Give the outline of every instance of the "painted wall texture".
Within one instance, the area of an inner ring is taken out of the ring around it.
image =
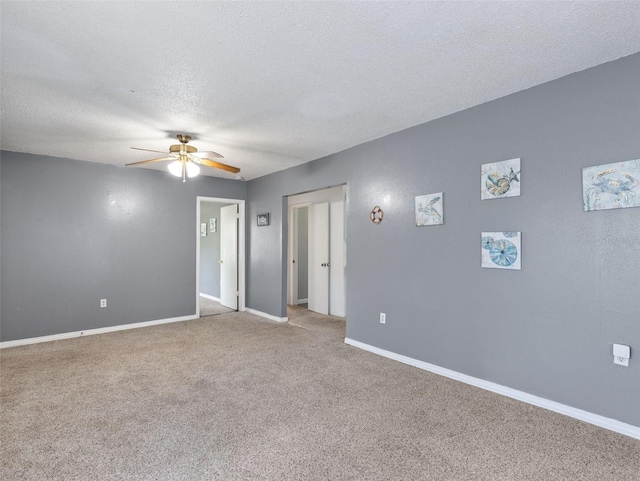
[[[2,151],[1,156],[1,310],[0,340],[5,341],[196,314],[196,244],[199,231],[196,215],[196,196],[246,199],[246,182],[201,176],[183,183],[165,172],[112,166],[66,159]],[[101,297],[108,299],[107,308],[98,308]]]
[[[347,183],[347,337],[368,344],[640,427],[640,358],[636,355],[628,369],[613,365],[612,343],[630,344],[634,353],[640,352],[640,208],[592,212],[583,212],[581,169],[587,166],[640,158],[640,53],[606,64],[403,131],[300,166],[248,182],[248,217],[253,220],[258,212],[271,211],[272,225],[265,229],[248,223],[248,306],[279,317],[286,315],[287,195]],[[481,231],[522,231],[522,271],[481,269]],[[522,157],[521,197],[480,201],[480,164]],[[441,226],[415,227],[414,196],[444,191],[445,224]],[[376,204],[384,208],[384,221],[378,226],[369,221],[369,213]],[[379,312],[387,313],[387,325],[379,324]]]

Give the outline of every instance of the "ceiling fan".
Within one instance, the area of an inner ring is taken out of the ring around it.
[[[184,183],[187,177],[194,177],[199,174],[201,165],[219,169],[233,173],[238,173],[241,169],[196,155],[198,151],[195,147],[186,144],[192,139],[189,135],[183,134],[178,134],[177,138],[181,144],[171,145],[167,156],[153,159],[130,163],[125,166],[131,166],[163,161],[172,160],[174,161],[168,165],[168,169],[171,174],[182,178]],[[224,158],[221,154],[211,151],[205,151],[200,154],[207,154],[212,157],[219,158]],[[141,148],[131,147],[132,149],[167,154],[166,152]]]

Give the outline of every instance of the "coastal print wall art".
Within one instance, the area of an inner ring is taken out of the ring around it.
[[[443,192],[430,194],[415,197],[415,216],[416,226],[440,225],[444,223],[443,198]]]
[[[482,232],[482,268],[489,268],[521,270],[521,232]]]
[[[589,211],[633,207],[640,207],[640,159],[582,168],[583,192],[583,203],[584,211]]]
[[[482,164],[481,169],[481,200],[494,199],[508,197],[520,196],[520,158],[516,158],[499,162]]]

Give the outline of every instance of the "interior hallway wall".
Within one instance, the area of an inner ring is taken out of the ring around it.
[[[203,176],[189,179],[185,183],[163,171],[109,165],[43,156],[2,151],[0,155],[1,169],[1,300],[2,315],[1,340],[6,341],[196,314],[196,244],[199,231],[196,215],[197,196],[246,199],[246,182]],[[99,300],[107,298],[107,308],[99,308]]]
[[[200,292],[219,299],[220,295],[220,228],[217,226],[216,232],[210,232],[210,219],[215,218],[219,224],[220,220],[220,209],[224,204],[213,202],[201,201],[200,222],[206,224],[207,228],[207,237],[200,237]]]
[[[253,219],[258,212],[272,212],[269,228],[248,224],[248,306],[279,317],[286,317],[287,195],[347,183],[347,336],[351,339],[624,422],[640,426],[640,362],[632,360],[628,369],[613,365],[612,346],[615,341],[640,350],[640,208],[590,212],[582,211],[582,167],[640,158],[640,54],[635,54],[409,129],[355,147],[328,157],[248,182],[248,216]],[[522,196],[506,199],[480,201],[480,164],[522,157]],[[481,231],[522,231],[522,271],[481,269]],[[444,191],[444,226],[415,227],[414,196]],[[369,221],[369,213],[376,204],[384,208],[384,221],[378,226]],[[379,312],[387,313],[387,325],[379,324]]]
[[[308,207],[297,208],[298,215],[297,219],[298,223],[298,255],[296,261],[298,264],[298,300],[303,299],[308,299],[308,216]]]

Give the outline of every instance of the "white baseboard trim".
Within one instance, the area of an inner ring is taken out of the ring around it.
[[[287,322],[288,322],[288,317],[277,317],[264,312],[249,308],[245,308],[244,311],[273,321],[282,323]]]
[[[207,294],[201,293],[199,293],[200,296],[214,301],[219,302],[221,301],[220,298],[212,296]]]
[[[0,342],[0,349],[19,346],[79,337],[90,335],[102,334],[112,332],[140,328],[169,323],[193,320],[199,318],[195,314],[188,316],[184,316],[150,321],[99,328],[64,333],[39,337]]]
[[[308,303],[308,299],[306,298],[304,299],[298,299],[297,304],[297,305],[302,304]]]
[[[434,373],[440,375],[477,387],[539,407],[555,412],[604,428],[640,440],[640,427],[629,424],[566,405],[488,381],[477,378],[435,365],[414,359],[366,344],[346,337],[344,342],[349,345]]]

